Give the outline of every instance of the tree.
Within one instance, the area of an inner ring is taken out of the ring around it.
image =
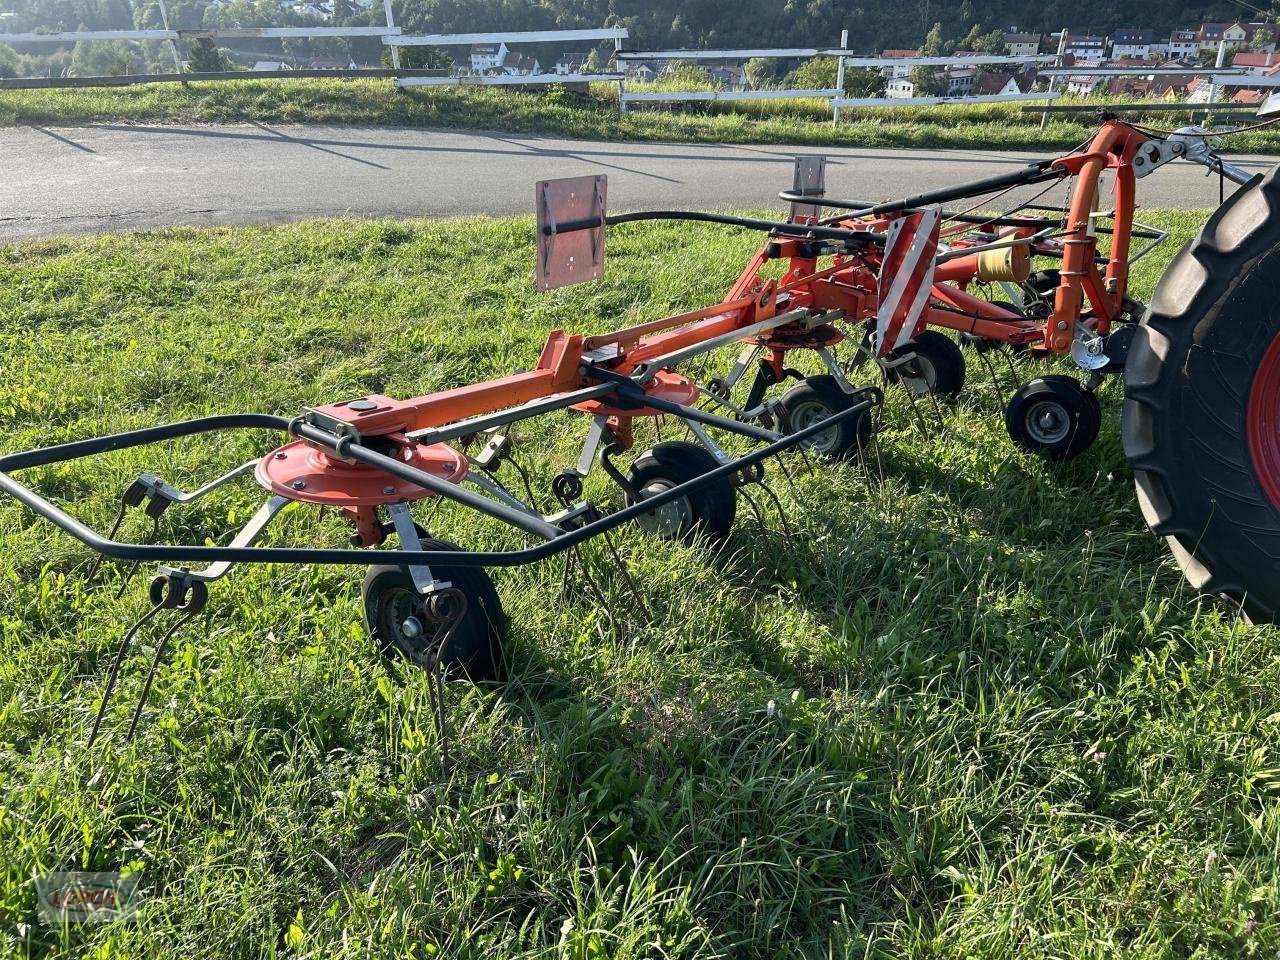
[[[1276,35],[1269,29],[1265,27],[1260,27],[1255,32],[1251,40],[1251,48],[1255,51],[1262,52],[1276,43]]]
[[[838,69],[837,59],[833,57],[816,57],[802,63],[786,77],[785,83],[788,88],[797,89],[835,89]]]
[[[210,37],[200,37],[193,42],[189,50],[188,63],[188,71],[196,73],[207,73],[224,72],[228,70],[229,66],[226,59]]]
[[[862,68],[852,69],[846,68],[845,76],[844,93],[849,96],[867,98],[882,97],[885,92],[887,81],[883,73],[876,69]]]
[[[120,76],[127,75],[134,60],[134,46],[123,41],[78,41],[72,54],[71,71],[73,76],[81,77],[102,76]]]
[[[583,66],[583,71],[587,74],[597,74],[601,72],[603,68],[600,52],[598,48],[592,48],[589,52]]]
[[[915,67],[912,72],[911,77],[914,87],[914,96],[946,97],[950,85],[944,69],[935,67]]]
[[[401,69],[428,70],[442,70],[451,73],[455,66],[454,60],[449,53],[440,48],[432,47],[407,46],[399,48]],[[389,47],[382,52],[382,61],[385,66],[391,66]]]
[[[777,78],[776,61],[770,58],[753,58],[746,61],[744,68],[750,88],[760,89],[770,86]]]

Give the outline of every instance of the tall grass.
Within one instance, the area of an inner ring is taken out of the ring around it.
[[[667,140],[671,141],[1038,150],[1068,149],[1086,138],[1097,122],[1096,114],[1054,115],[1042,131],[1039,113],[1023,111],[1020,104],[843,110],[841,124],[831,125],[829,109],[819,100],[795,100],[681,104],[634,107],[623,116],[616,108],[616,84],[597,84],[589,97],[557,89],[544,93],[481,89],[395,88],[388,80],[298,79],[146,85],[125,88],[0,91],[0,125],[104,122],[175,123],[278,122],[401,126],[491,130],[605,140]],[[1270,128],[1231,137],[1228,150],[1280,152],[1280,135]],[[1134,118],[1162,127],[1184,124],[1191,114],[1159,112]],[[1085,105],[1102,109],[1107,101],[1090,99]]]

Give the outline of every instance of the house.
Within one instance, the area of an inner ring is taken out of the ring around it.
[[[294,68],[285,62],[275,61],[264,61],[256,61],[252,69],[259,72],[282,71],[292,70]]]
[[[886,99],[903,99],[915,97],[915,84],[908,76],[892,79],[886,84],[885,95]]]
[[[1112,35],[1112,48],[1111,55],[1113,60],[1130,59],[1145,59],[1150,56],[1151,48],[1154,38],[1154,31],[1146,28],[1120,28]]]
[[[1105,37],[1090,35],[1069,35],[1067,41],[1065,53],[1072,55],[1082,66],[1088,63],[1100,63],[1105,59],[1107,42]]]
[[[654,66],[647,62],[633,61],[628,61],[625,70],[626,80],[648,83],[654,82],[658,78],[658,73]]]
[[[1194,59],[1198,57],[1200,50],[1200,43],[1196,30],[1179,29],[1171,32],[1168,42],[1168,58],[1172,59],[1187,58]]]
[[[499,69],[508,55],[509,51],[505,42],[473,44],[470,49],[469,58],[472,71],[478,73]]]
[[[712,80],[724,89],[729,90],[745,90],[747,86],[745,70],[744,66],[737,64],[717,64],[704,68]]]
[[[1261,91],[1250,89],[1239,89],[1231,96],[1231,102],[1239,104],[1253,106],[1261,104],[1266,97]]]
[[[976,67],[971,67],[957,65],[946,68],[947,84],[947,96],[966,96],[972,94],[976,82],[978,71]]]
[[[304,69],[313,70],[353,70],[357,68],[356,64],[348,58],[327,58],[317,57],[309,60],[305,65]]]
[[[572,52],[564,54],[557,59],[555,66],[555,73],[560,76],[579,74],[583,73],[589,53],[581,52]]]
[[[1005,96],[1030,92],[1036,83],[1036,73],[1033,69],[1017,73],[1001,72],[988,73],[978,77],[972,91],[975,96]]]
[[[1263,76],[1267,75],[1267,71],[1280,63],[1280,54],[1273,52],[1239,52],[1234,54],[1231,63],[1232,68],[1243,69],[1250,75]]]
[[[503,73],[513,76],[531,75],[539,73],[541,69],[537,59],[525,56],[509,49],[501,63],[500,68]]]
[[[1067,94],[1085,97],[1092,95],[1100,86],[1105,86],[1106,78],[1096,75],[1079,75],[1067,77]]]
[[[914,66],[908,62],[903,64],[894,64],[881,68],[886,79],[909,77]],[[882,59],[907,60],[920,56],[918,50],[895,49],[886,49],[879,54]]]
[[[1026,33],[1013,32],[1004,34],[1004,43],[1006,51],[1010,56],[1019,57],[1025,56],[1033,57],[1039,53],[1041,42],[1041,35],[1037,33]]]

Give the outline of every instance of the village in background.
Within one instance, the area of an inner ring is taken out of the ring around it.
[[[1109,36],[1069,30],[1045,33],[1010,28],[981,34],[976,26],[965,38],[947,41],[941,24],[935,24],[915,49],[886,49],[864,53],[892,62],[872,69],[850,69],[844,72],[844,92],[856,96],[906,100],[922,97],[993,97],[1053,89],[1081,98],[1094,95],[1197,104],[1221,98],[1205,69],[1219,65],[1268,79],[1280,73],[1276,48],[1280,27],[1274,22],[1222,21],[1172,30],[1166,37],[1147,27],[1120,28]],[[711,55],[703,59],[618,59],[613,45],[570,51],[494,42],[449,49],[434,47],[401,50],[400,66],[454,76],[574,76],[616,72],[630,83],[680,89],[739,91],[787,88],[831,88],[836,82],[835,58],[823,56],[806,61],[774,58],[737,59]],[[243,40],[219,46],[206,37],[192,42],[180,66],[190,72],[240,71],[348,70],[391,65],[386,48],[375,38],[299,37],[278,42]],[[55,49],[33,44],[0,45],[0,77],[88,77],[156,73],[173,67],[161,43],[151,41],[97,40],[68,43]],[[383,8],[373,0],[291,0],[269,17],[287,27],[377,21]],[[264,5],[243,0],[214,0],[199,7],[202,28],[239,27],[247,16],[261,20]],[[999,65],[959,63],[937,67],[912,64],[910,59],[924,56],[964,58],[995,55],[1027,59]],[[1051,80],[1038,72],[1050,63],[1057,67],[1123,67],[1123,77],[1088,73]],[[1253,89],[1236,81],[1228,92],[1233,103],[1252,104],[1263,101],[1275,81]],[[154,5],[131,6],[127,0],[113,0],[134,23],[153,18]],[[0,32],[32,28],[17,11],[0,12]]]

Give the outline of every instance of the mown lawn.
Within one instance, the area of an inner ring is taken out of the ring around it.
[[[1117,434],[1120,383],[1104,386],[1105,436],[1079,461],[1055,466],[1014,454],[1001,426],[999,391],[1008,389],[971,356],[970,386],[955,409],[921,408],[923,424],[895,392],[873,466],[792,467],[796,485],[770,470],[792,532],[745,509],[725,551],[654,543],[629,530],[618,545],[651,610],[643,612],[599,546],[589,551],[609,614],[583,589],[561,594],[561,562],[493,573],[511,621],[510,678],[502,686],[447,685],[455,768],[442,771],[422,673],[391,683],[361,627],[358,572],[341,568],[246,567],[214,586],[208,612],[173,641],[134,743],[121,742],[156,636],[139,642],[96,748],[83,746],[121,630],[145,609],[145,571],[115,600],[125,569],[108,564],[91,585],[87,551],[7,501],[0,505],[0,938],[15,955],[117,957],[855,957],[1038,958],[1275,957],[1280,944],[1277,850],[1280,845],[1280,631],[1243,625],[1229,609],[1196,599],[1141,522]],[[611,234],[606,281],[536,296],[530,219],[453,221],[334,221],[255,229],[185,230],[25,244],[0,250],[0,448],[9,451],[213,412],[282,412],[374,390],[409,396],[530,365],[548,329],[600,330],[718,297],[758,238],[692,225],[630,225]],[[270,448],[275,438],[244,434],[119,454],[26,475],[104,529],[114,516],[114,495],[143,468],[188,486]],[[141,870],[145,901],[135,922],[57,931],[39,925],[32,875],[55,869]],[[224,541],[264,496],[248,481],[163,519],[165,538]],[[566,416],[520,433],[538,479],[569,463],[584,425]],[[447,509],[431,517],[432,531],[471,546],[511,545],[493,526]],[[297,510],[273,542],[342,544],[341,522]],[[1176,236],[1138,272],[1139,296],[1203,215],[1148,214]]]
[[[175,123],[301,123],[486,130],[600,140],[804,144],[837,146],[1041,150],[1071,149],[1092,134],[1105,100],[1084,101],[1090,112],[1057,116],[1041,131],[1039,113],[1025,113],[1019,103],[891,109],[847,109],[836,127],[823,100],[788,100],[684,106],[672,109],[635,109],[619,115],[612,85],[596,84],[590,97],[557,90],[535,93],[495,89],[396,89],[388,79],[300,79],[286,80],[206,81],[154,84],[118,88],[0,91],[0,126],[19,124],[80,124],[98,122]],[[1224,148],[1231,152],[1280,153],[1278,127],[1232,135]],[[1159,128],[1173,128],[1189,122],[1190,114],[1163,112],[1131,117]],[[1248,122],[1248,115],[1222,118],[1220,125],[1231,126]]]

